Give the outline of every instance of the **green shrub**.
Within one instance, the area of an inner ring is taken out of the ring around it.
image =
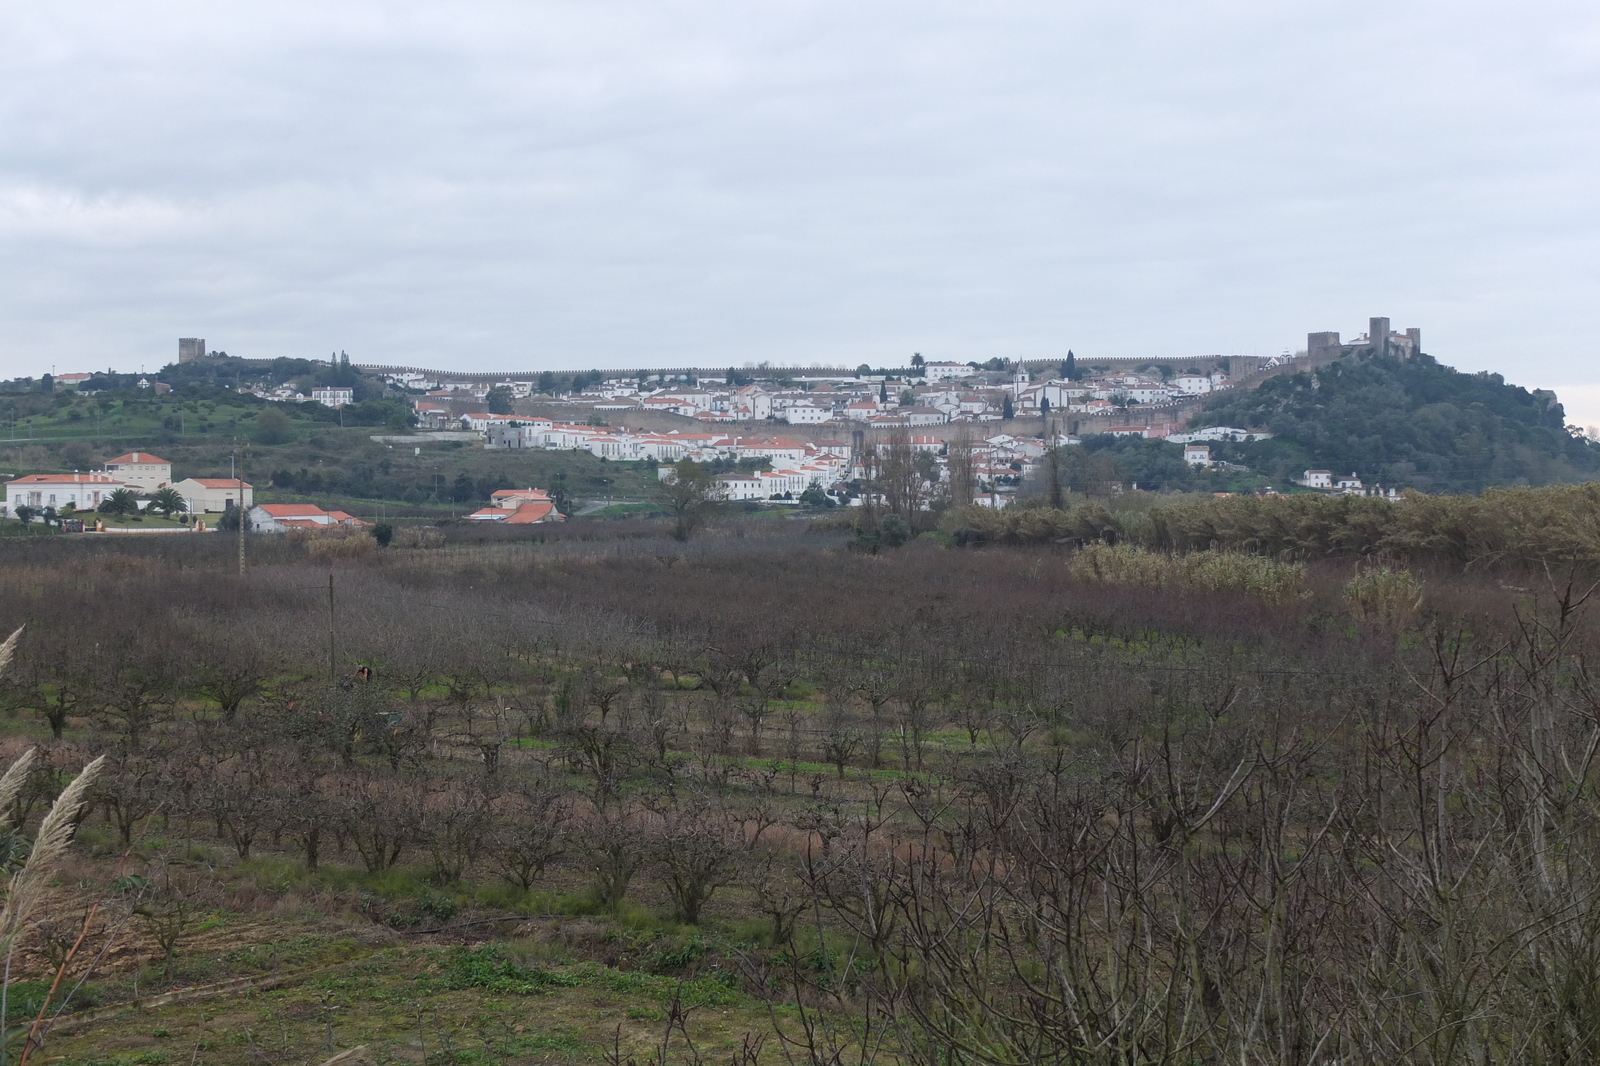
[[[1417,611],[1422,604],[1423,584],[1409,570],[1378,566],[1360,569],[1344,587],[1343,598],[1358,621],[1380,628],[1390,629],[1402,627]]]

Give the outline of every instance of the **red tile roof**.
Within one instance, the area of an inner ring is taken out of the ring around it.
[[[7,483],[11,484],[111,484],[122,485],[121,481],[99,473],[89,473],[55,474],[39,474],[22,476]]]
[[[149,453],[136,452],[124,454],[106,461],[106,465],[117,464],[162,464],[171,465],[168,461],[155,456]]]
[[[203,478],[186,479],[205,488],[218,489],[238,488],[240,484],[239,479]],[[248,488],[252,487],[248,482],[243,487]]]
[[[503,521],[507,524],[530,524],[539,522],[548,516],[553,509],[553,502],[546,501],[531,501],[522,503]]]
[[[315,505],[307,504],[262,504],[259,508],[272,518],[313,517],[328,515],[323,509]]]

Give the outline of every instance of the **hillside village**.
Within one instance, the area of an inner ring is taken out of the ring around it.
[[[1232,489],[1245,474],[1242,491],[1273,491],[1237,447],[1274,438],[1257,424],[1202,425],[1202,403],[1236,403],[1276,376],[1376,354],[1408,359],[1422,346],[1418,330],[1390,331],[1387,319],[1373,319],[1369,333],[1342,344],[1337,333],[1313,333],[1303,351],[1264,361],[1211,355],[1185,363],[1119,361],[1042,363],[995,359],[985,363],[926,362],[919,354],[900,370],[764,367],[713,373],[697,370],[489,376],[355,364],[341,354],[314,374],[301,367],[285,382],[271,370],[225,390],[266,410],[293,402],[294,418],[373,427],[374,406],[386,431],[370,437],[384,447],[444,445],[495,451],[581,451],[604,462],[658,467],[658,480],[672,480],[674,464],[690,461],[707,466],[718,496],[732,502],[851,507],[873,494],[878,465],[893,447],[917,459],[928,498],[963,498],[988,507],[1005,507],[1055,450],[1128,438],[1181,445],[1181,468],[1215,474],[1194,484],[1203,490]],[[303,504],[265,504],[269,507],[313,507],[303,514],[262,511],[236,479],[171,479],[171,464],[135,450],[107,460],[99,471],[24,475],[7,483],[6,515],[52,515],[116,509],[191,516],[226,514],[240,493],[258,531],[354,522],[350,515]],[[480,476],[474,522],[555,522],[574,510],[567,492],[485,485]],[[1275,484],[1344,495],[1399,495],[1352,472],[1279,467]],[[180,362],[162,372],[176,380],[208,364],[202,341],[183,341]],[[111,379],[61,374],[52,385],[90,398]],[[1098,491],[1137,490],[1142,476],[1136,470],[1095,481]],[[161,396],[169,383],[140,378],[133,389]],[[952,486],[951,449],[960,451],[960,491]],[[274,471],[272,486],[293,488],[292,471]],[[223,358],[222,365],[261,364]]]
[[[448,428],[473,415],[472,430],[513,417],[511,412],[491,412],[495,399],[561,407],[592,417],[635,411],[667,413],[714,423],[772,421],[798,426],[920,427],[967,422],[981,423],[1056,413],[1106,417],[1122,413],[1159,435],[1170,432],[1174,405],[1232,386],[1226,371],[1175,373],[1167,363],[1158,370],[1111,372],[1081,377],[1065,362],[1059,376],[1040,376],[1020,364],[998,371],[951,362],[914,365],[904,376],[863,374],[855,377],[809,377],[787,382],[754,382],[733,370],[721,378],[641,373],[630,377],[610,377],[565,394],[541,393],[538,380],[501,379],[443,382],[429,379],[423,371],[399,371],[385,376],[396,387],[424,393],[412,403],[421,424],[433,428]],[[263,399],[279,398],[275,392],[262,391]]]

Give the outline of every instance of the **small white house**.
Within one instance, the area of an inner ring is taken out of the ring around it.
[[[315,530],[337,526],[365,526],[370,524],[357,519],[343,511],[326,511],[316,505],[306,504],[267,504],[254,507],[248,512],[251,530],[260,533],[277,533],[297,529]]]
[[[1333,487],[1333,477],[1330,470],[1305,470],[1301,484],[1308,488],[1328,489]]]
[[[1184,461],[1192,466],[1205,467],[1211,465],[1210,449],[1208,445],[1191,443],[1184,446]]]
[[[223,512],[239,505],[242,491],[244,507],[248,509],[253,505],[253,487],[235,478],[187,478],[171,486],[184,497],[186,510],[192,514],[199,514]]]
[[[819,424],[830,421],[833,416],[832,407],[823,407],[807,402],[793,403],[784,411],[784,416],[789,423],[794,425]]]

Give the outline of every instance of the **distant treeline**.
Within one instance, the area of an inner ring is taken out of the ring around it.
[[[1180,499],[1142,509],[1115,509],[1096,501],[1064,509],[1020,506],[998,511],[982,507],[965,508],[946,517],[944,524],[958,544],[1074,542],[1130,543],[1151,549],[1184,552],[1216,548],[1297,560],[1339,555],[1463,566],[1573,564],[1600,565],[1600,482],[1580,485],[1489,490],[1481,495],[1431,496],[1412,492],[1396,503],[1377,498],[1300,494],[1284,496]]]

